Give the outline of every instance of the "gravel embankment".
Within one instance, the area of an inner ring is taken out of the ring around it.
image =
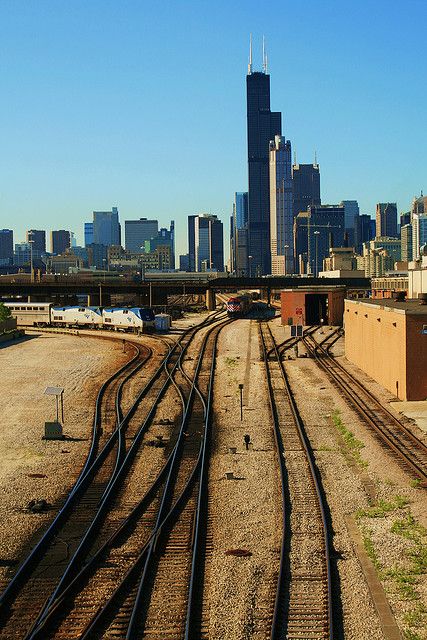
[[[278,492],[277,471],[269,409],[265,389],[264,366],[259,357],[257,324],[246,320],[239,320],[223,330],[219,340],[219,355],[215,374],[214,403],[213,451],[210,474],[210,511],[213,552],[209,562],[208,598],[210,603],[209,636],[217,640],[264,639],[268,636],[268,624],[273,606],[277,576],[282,517]],[[240,420],[239,382],[244,384],[244,418]],[[250,552],[249,557],[236,557],[225,552],[241,548]],[[244,434],[250,434],[254,450],[245,451]],[[225,480],[225,472],[233,472],[234,480]],[[229,454],[229,447],[237,447],[237,454]]]

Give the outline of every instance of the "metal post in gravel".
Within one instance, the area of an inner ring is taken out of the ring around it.
[[[241,382],[239,385],[240,395],[240,418],[242,422],[243,420],[243,390],[244,386]]]

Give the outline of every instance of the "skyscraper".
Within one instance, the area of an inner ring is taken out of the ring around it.
[[[84,223],[84,242],[86,248],[88,246],[94,243],[94,235],[93,222],[88,222]]]
[[[296,164],[292,166],[293,189],[293,215],[295,219],[299,212],[306,211],[308,206],[318,206],[321,204],[320,189],[320,170],[318,164]]]
[[[13,230],[7,229],[0,229],[0,266],[7,266],[12,264],[13,262],[14,249],[13,248]]]
[[[348,246],[354,246],[355,240],[355,220],[359,213],[359,208],[357,200],[347,200],[341,202],[340,205],[344,207],[345,231],[347,235],[348,241]]]
[[[252,48],[251,46],[246,84],[247,90],[247,130],[248,152],[248,251],[250,256],[252,273],[261,275],[270,273],[271,266],[270,235],[269,221],[270,217],[269,186],[269,144],[276,136],[281,134],[281,113],[270,111],[270,77],[267,72],[266,59],[264,55],[263,72],[252,72]]]
[[[71,247],[71,235],[69,231],[65,230],[58,230],[56,231],[51,231],[51,253],[55,255],[61,254]]]
[[[195,250],[195,221],[196,215],[189,215],[188,218],[188,271],[192,272],[196,271]]]
[[[26,242],[31,241],[32,245],[33,251],[38,251],[41,253],[46,253],[46,232],[43,230],[39,230],[31,229],[26,232]]]
[[[216,215],[206,214],[192,216],[194,219],[194,235],[195,257],[195,270],[199,272],[207,269],[220,271],[224,271],[223,233],[223,225]]]
[[[274,141],[270,141],[270,235],[271,257],[271,274],[276,275],[294,273],[293,244],[293,212],[291,142],[276,134]]]
[[[355,234],[354,243],[355,249],[357,253],[361,254],[363,250],[363,244],[367,242],[375,237],[375,221],[367,214],[360,214],[355,217]]]
[[[158,236],[158,221],[156,220],[144,218],[140,218],[139,220],[125,220],[125,249],[134,253],[142,253],[145,241]]]
[[[105,246],[116,245],[121,245],[121,233],[118,215],[118,209],[113,206],[111,211],[104,212],[96,211],[93,212],[93,242],[96,244],[101,244]]]
[[[323,259],[328,256],[331,248],[343,247],[344,241],[344,207],[337,205],[321,205],[308,207],[305,229],[307,236],[307,273],[311,273],[317,276],[322,269],[323,263]],[[299,215],[297,220],[301,218],[301,229],[302,235],[304,230],[304,218]]]
[[[397,226],[397,207],[396,203],[378,203],[376,206],[376,237],[398,237]]]
[[[231,227],[231,253],[232,261],[231,270],[241,277],[248,274],[248,192],[235,192],[235,196],[233,206],[233,213]]]

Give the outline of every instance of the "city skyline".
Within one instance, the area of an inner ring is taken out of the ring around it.
[[[177,233],[177,255],[186,251],[186,216],[206,211],[221,217],[226,238],[235,191],[247,191],[245,78],[248,59],[249,32],[253,32],[254,71],[262,68],[261,41],[265,32],[272,84],[272,105],[285,116],[283,126],[300,163],[312,163],[316,151],[322,174],[322,202],[335,204],[351,198],[359,201],[360,211],[374,217],[376,202],[397,202],[398,212],[408,210],[413,197],[423,188],[422,155],[426,137],[422,107],[425,89],[417,83],[425,65],[424,44],[404,45],[427,14],[421,2],[411,2],[411,12],[379,1],[373,13],[367,2],[356,8],[338,2],[312,3],[312,11],[272,2],[262,16],[251,2],[252,12],[219,3],[208,17],[192,1],[170,16],[165,7],[153,9],[146,3],[91,3],[89,8],[78,1],[71,12],[50,2],[23,8],[6,1],[0,9],[4,33],[2,42],[3,76],[7,99],[1,106],[5,135],[1,172],[0,227],[14,226],[15,240],[24,240],[26,228],[67,229],[77,232],[77,244],[83,244],[83,224],[92,211],[118,206],[122,219],[157,218],[162,225],[175,218]],[[283,18],[305,28],[304,41],[290,28],[284,44],[280,24]],[[165,149],[179,148],[179,162],[164,172]],[[100,42],[114,36],[121,46],[99,53]],[[200,163],[200,140],[207,145]],[[173,93],[174,101],[164,99]]]

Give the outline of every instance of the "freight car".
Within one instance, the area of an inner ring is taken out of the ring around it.
[[[242,315],[248,312],[252,305],[252,299],[250,294],[240,294],[242,295],[233,296],[227,300],[226,305],[227,312],[229,316],[237,316]]]
[[[18,326],[45,327],[75,327],[108,329],[137,332],[155,330],[155,316],[152,308],[111,308],[72,306],[56,307],[51,303],[32,303],[14,302],[16,303],[4,303],[11,311],[12,316],[16,318]]]

